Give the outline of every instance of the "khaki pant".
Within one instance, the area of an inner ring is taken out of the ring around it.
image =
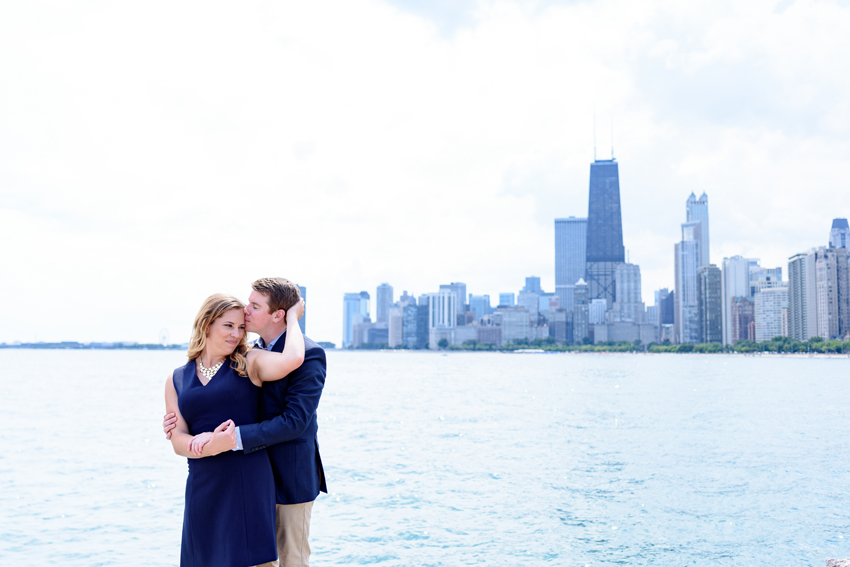
[[[276,530],[278,557],[277,561],[266,563],[257,567],[309,567],[309,559],[311,551],[309,543],[309,531],[313,501],[299,504],[287,505],[276,505]]]

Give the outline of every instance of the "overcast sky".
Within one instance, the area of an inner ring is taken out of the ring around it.
[[[340,343],[343,292],[374,291],[382,281],[417,295],[460,280],[476,295],[520,290],[526,275],[540,275],[544,290],[554,291],[554,217],[585,216],[596,111],[598,157],[610,157],[612,117],[620,178],[625,246],[642,271],[644,301],[653,304],[653,289],[673,286],[673,253],[690,192],[709,194],[713,263],[738,253],[784,269],[791,254],[827,242],[832,217],[849,217],[848,154],[850,147],[850,5],[845,1],[474,1],[341,0],[308,2],[7,2],[0,4],[0,283],[4,298],[0,340],[157,341],[160,329],[168,328],[173,343],[188,340],[192,319],[207,294],[226,291],[245,299],[254,278],[280,274],[308,287],[308,336]]]

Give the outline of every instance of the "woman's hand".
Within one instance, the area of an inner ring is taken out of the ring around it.
[[[202,448],[202,456],[212,456],[236,448],[236,428],[235,423],[231,420],[227,420],[215,429],[209,441]]]
[[[287,311],[286,317],[287,321],[287,327],[291,321],[297,321],[303,316],[305,308],[305,301],[301,299]]]
[[[163,430],[165,434],[167,440],[170,440],[172,435],[171,431],[176,427],[177,423],[177,418],[175,413],[167,413],[163,419]]]
[[[191,453],[197,456],[201,456],[203,448],[213,437],[213,433],[209,432],[206,432],[199,434],[192,437],[189,443],[188,450]]]

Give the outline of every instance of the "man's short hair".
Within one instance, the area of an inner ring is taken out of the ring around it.
[[[274,278],[260,278],[252,283],[252,289],[264,295],[268,300],[269,314],[281,309],[286,311],[298,302],[301,299],[299,287],[285,278],[276,277]]]

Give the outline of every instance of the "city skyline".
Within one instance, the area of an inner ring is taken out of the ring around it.
[[[600,158],[614,145],[618,159],[624,244],[630,262],[640,266],[644,304],[653,290],[673,287],[672,244],[680,239],[683,201],[692,192],[711,196],[711,259],[718,267],[723,257],[760,258],[764,266],[785,266],[800,244],[822,245],[832,217],[850,218],[850,204],[843,200],[850,132],[846,102],[848,46],[843,39],[850,8],[828,3],[673,4],[658,2],[557,3],[526,0],[453,4],[450,9],[398,0],[211,6],[200,3],[104,4],[84,1],[44,8],[37,2],[0,5],[0,66],[4,73],[0,130],[0,287],[11,300],[4,309],[0,341],[156,341],[163,327],[175,342],[186,341],[197,309],[208,294],[224,291],[245,299],[255,278],[278,274],[309,288],[307,334],[340,344],[342,293],[367,289],[372,296],[381,281],[417,294],[460,279],[478,296],[519,291],[526,275],[539,275],[543,289],[553,291],[554,218],[584,217],[588,208],[587,169],[593,159],[594,113]],[[56,316],[56,305],[85,316]]]
[[[674,291],[662,288],[654,292],[656,304],[648,307],[643,301],[640,266],[628,262],[623,243],[618,168],[614,159],[592,161],[590,170],[588,218],[554,218],[555,252],[553,259],[555,292],[542,289],[540,276],[528,276],[514,303],[514,293],[500,292],[497,306],[492,305],[489,294],[467,296],[466,283],[440,284],[439,292],[423,293],[418,301],[406,291],[395,304],[392,287],[383,282],[376,290],[385,305],[377,308],[374,322],[367,313],[358,319],[346,316],[343,327],[344,348],[474,348],[479,343],[493,347],[544,340],[559,344],[596,344],[622,341],[634,345],[657,343],[734,345],[743,340],[761,342],[783,337],[807,340],[812,337],[799,320],[813,320],[818,336],[827,339],[850,337],[850,254],[847,247],[850,228],[846,218],[833,218],[827,245],[790,257],[788,267],[763,267],[759,258],[724,257],[721,268],[710,262],[709,197],[704,191],[698,199],[692,191],[685,204],[685,221],[680,226],[680,241],[674,244]],[[349,299],[357,293],[345,293],[344,312],[349,313]],[[800,268],[800,257],[805,256],[805,268]]]

